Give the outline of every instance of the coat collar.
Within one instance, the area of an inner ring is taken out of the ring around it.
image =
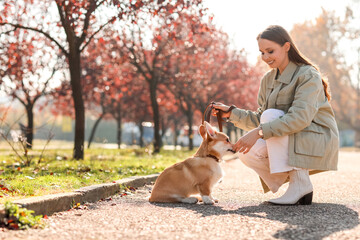
[[[289,84],[290,83],[292,79],[295,74],[298,67],[299,66],[290,61],[283,72],[280,76],[280,77],[277,81],[287,84]]]

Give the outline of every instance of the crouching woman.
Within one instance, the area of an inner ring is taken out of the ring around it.
[[[269,200],[270,203],[281,205],[289,205],[298,204],[307,205],[312,203],[313,191],[313,186],[310,180],[309,174],[330,170],[337,170],[339,143],[339,136],[337,126],[332,108],[329,102],[330,96],[327,82],[321,76],[317,68],[299,52],[292,39],[285,29],[279,26],[270,26],[258,35],[257,39],[262,58],[272,69],[265,75],[261,81],[258,97],[259,108],[257,112],[236,108],[227,113],[229,106],[219,103],[214,104],[213,114],[219,111],[224,111],[223,116],[228,118],[236,126],[249,132],[241,137],[234,145],[234,150],[240,152],[240,158],[245,165],[251,168],[259,175],[265,192],[270,190],[275,193],[285,182],[289,181],[289,186],[284,195],[278,198]]]

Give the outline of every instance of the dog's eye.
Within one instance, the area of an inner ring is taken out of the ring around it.
[[[226,142],[230,143],[229,139],[227,137]]]

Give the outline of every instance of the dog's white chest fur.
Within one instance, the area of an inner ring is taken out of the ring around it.
[[[220,165],[221,164],[217,164],[217,167],[215,168],[215,172],[214,172],[216,176],[219,176],[220,180],[225,174],[223,170]]]

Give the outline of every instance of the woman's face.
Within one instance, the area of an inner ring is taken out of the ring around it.
[[[289,62],[288,52],[290,48],[290,44],[291,43],[287,42],[282,46],[275,42],[265,39],[260,38],[258,41],[259,51],[261,52],[262,60],[266,63],[272,68],[278,68],[280,72],[281,73],[282,73],[284,69],[285,69]]]

